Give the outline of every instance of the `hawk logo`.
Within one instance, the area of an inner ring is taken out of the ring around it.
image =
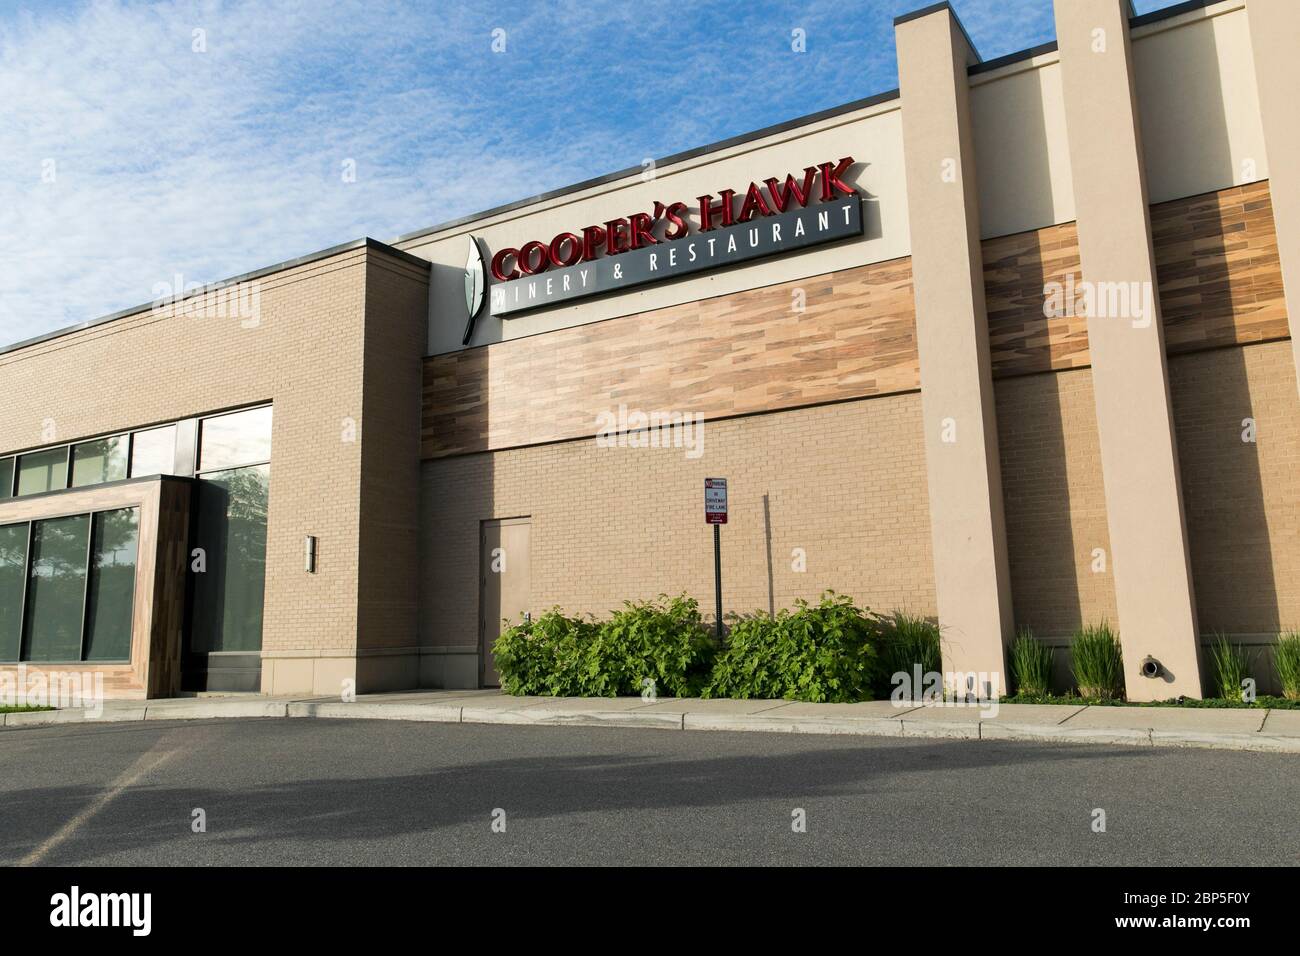
[[[478,240],[471,235],[469,239],[469,247],[464,274],[464,285],[467,314],[467,323],[462,344],[468,345],[472,337],[477,316],[482,308],[486,283],[485,264]]]

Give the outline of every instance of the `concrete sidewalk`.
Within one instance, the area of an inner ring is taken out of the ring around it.
[[[475,691],[416,691],[362,696],[349,704],[334,698],[266,697],[255,695],[213,696],[130,702],[106,702],[98,719],[76,709],[0,715],[5,729],[85,722],[269,717],[334,718],[539,725],[627,726],[683,730],[756,731],[913,737],[1018,740],[1188,747],[1300,753],[1300,711],[1004,704],[992,716],[979,707],[896,705],[888,700],[850,704],[812,704],[774,700],[737,700],[511,697],[492,690]]]

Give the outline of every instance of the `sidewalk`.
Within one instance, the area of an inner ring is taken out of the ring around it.
[[[756,731],[906,737],[1012,740],[1190,747],[1300,753],[1300,711],[1002,704],[994,717],[975,707],[896,706],[888,700],[850,704],[812,704],[772,700],[737,700],[511,697],[492,690],[475,691],[414,691],[363,696],[351,704],[328,698],[242,696],[183,698],[129,702],[106,701],[102,716],[88,719],[81,710],[2,714],[4,729],[84,722],[233,718],[339,718],[534,725],[623,726],[677,730]]]

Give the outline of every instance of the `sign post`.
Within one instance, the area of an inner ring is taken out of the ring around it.
[[[722,594],[720,548],[720,526],[727,523],[728,513],[727,480],[723,478],[705,478],[705,523],[713,525],[715,560],[715,613],[716,635],[720,643],[722,639]]]

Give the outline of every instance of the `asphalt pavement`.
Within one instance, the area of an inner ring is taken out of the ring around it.
[[[1213,750],[983,741],[651,730],[626,727],[544,727],[359,720],[216,719],[38,727],[0,733],[0,864],[249,865],[857,864],[899,866],[947,864],[1294,865],[1300,862],[1300,807],[1295,756]]]

